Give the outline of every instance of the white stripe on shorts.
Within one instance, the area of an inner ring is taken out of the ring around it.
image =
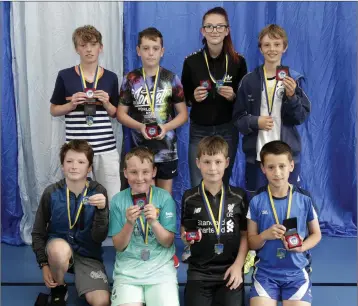
[[[259,267],[255,267],[255,270],[253,274],[254,284],[255,289],[259,295],[260,297],[264,297],[271,298],[269,295],[262,286],[256,279],[255,276],[257,272],[258,268]],[[256,266],[259,262],[259,259],[255,264]]]
[[[309,278],[308,274],[305,269],[302,269],[306,282],[299,288],[297,292],[290,297],[289,300],[295,300],[300,301],[306,293],[309,286]]]

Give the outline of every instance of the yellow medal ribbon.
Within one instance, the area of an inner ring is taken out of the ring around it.
[[[212,81],[212,82],[216,84],[216,80],[212,75],[210,71],[209,65],[206,53],[207,52],[203,51],[205,60],[209,75]],[[222,80],[224,82],[225,82],[228,70],[228,56],[226,53],[225,57],[226,63],[226,68],[224,76]]]
[[[158,69],[156,73],[154,86],[153,89],[153,96],[150,95],[150,92],[146,81],[146,77],[145,72],[143,67],[142,70],[142,74],[143,76],[146,89],[146,93],[147,93],[149,105],[154,116],[155,118],[155,101],[156,97],[157,85],[159,73],[160,68],[158,65]]]
[[[218,239],[219,239],[221,232],[221,226],[224,214],[224,209],[223,205],[225,194],[224,186],[221,187],[221,195],[219,207],[218,220],[216,221],[209,201],[206,194],[205,189],[204,183],[202,180],[201,186],[201,190],[204,201],[205,206],[210,218],[215,230]]]
[[[149,224],[148,222],[143,220],[142,216],[139,216],[140,224],[141,229],[145,244],[148,244],[148,238],[149,228]],[[152,203],[152,200],[153,190],[151,186],[150,190],[149,203]]]
[[[85,189],[83,193],[83,194],[79,208],[78,208],[74,223],[72,225],[70,210],[70,201],[69,190],[67,186],[66,188],[67,208],[68,214],[69,228],[72,230],[76,224],[80,215],[83,204],[83,199],[86,195],[88,190],[88,182],[86,182]]]
[[[87,88],[86,83],[86,82],[83,71],[81,67],[81,65],[79,65],[80,74],[82,83],[83,89]],[[97,84],[99,79],[99,66],[97,66],[95,75],[93,88],[95,89],[97,88]]]
[[[280,224],[278,219],[277,212],[275,208],[274,202],[273,200],[271,191],[269,185],[268,186],[268,192],[271,206],[274,216],[276,223],[276,224]],[[290,190],[288,203],[287,214],[286,219],[289,219],[291,209],[292,199],[293,191],[293,187],[290,183],[289,186]]]
[[[273,87],[269,87],[268,85],[267,76],[266,72],[265,67],[263,67],[265,83],[265,90],[267,101],[269,115],[271,115],[272,111],[274,96],[274,94],[276,89],[277,83],[277,79],[274,86]]]

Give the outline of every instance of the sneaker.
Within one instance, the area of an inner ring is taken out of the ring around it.
[[[191,255],[190,247],[189,245],[184,247],[184,251],[182,255],[182,262],[186,263],[188,260],[188,259]]]
[[[180,264],[178,257],[175,255],[173,256],[174,266],[176,268],[178,268]]]
[[[51,289],[51,294],[49,306],[66,306],[66,302],[68,295],[67,285],[61,285]]]

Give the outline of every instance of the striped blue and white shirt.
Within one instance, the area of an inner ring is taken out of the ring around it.
[[[95,155],[110,152],[116,150],[116,143],[113,132],[113,128],[107,112],[101,104],[96,104],[96,113],[93,117],[93,122],[90,126],[87,123],[83,105],[79,105],[75,110],[65,115],[66,131],[66,141],[77,139],[87,140],[94,150]],[[83,91],[81,80],[77,66],[61,70],[58,74],[54,91],[51,100],[51,104],[63,105],[69,102],[73,94]],[[108,70],[101,68],[96,90],[102,90],[108,93],[111,104],[117,107],[119,99],[118,79],[116,74]],[[94,84],[86,81],[86,86],[92,88]]]

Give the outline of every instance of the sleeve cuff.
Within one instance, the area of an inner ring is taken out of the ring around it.
[[[249,128],[258,130],[259,128],[258,124],[258,120],[259,116],[254,116],[250,115],[248,119],[249,121]]]

